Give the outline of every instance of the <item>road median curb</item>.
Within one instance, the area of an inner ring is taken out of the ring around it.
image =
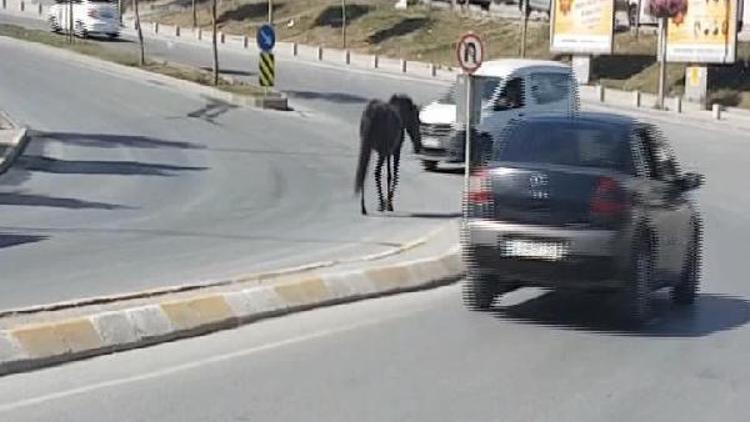
[[[193,296],[176,298],[168,294],[160,297],[158,302],[112,310],[99,310],[85,315],[58,319],[36,323],[23,323],[0,330],[0,376],[108,353],[136,348],[231,328],[265,318],[314,308],[414,290],[425,289],[455,282],[463,276],[458,245],[448,251],[436,256],[374,267],[318,273],[288,275],[269,285],[254,285],[239,289],[228,288],[217,292],[196,291]]]

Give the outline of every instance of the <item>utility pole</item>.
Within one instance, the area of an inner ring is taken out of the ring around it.
[[[346,2],[345,0],[341,0],[342,26],[342,43],[344,50],[346,47],[346,24],[347,26],[346,17]]]
[[[640,26],[640,18],[641,14],[642,0],[638,0],[637,3],[637,9],[635,19],[635,36],[636,42],[639,38]]]
[[[273,25],[273,4],[272,0],[268,0],[268,23],[271,25]]]

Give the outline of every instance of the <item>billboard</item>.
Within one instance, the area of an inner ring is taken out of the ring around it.
[[[669,20],[667,42],[667,61],[672,62],[703,63],[733,63],[736,57],[738,6],[737,0],[687,0],[688,5],[686,14],[678,18]]]
[[[611,54],[613,47],[614,25],[614,0],[554,0],[550,21],[550,51],[561,53],[606,54]]]

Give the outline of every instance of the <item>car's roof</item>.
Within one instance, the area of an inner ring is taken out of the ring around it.
[[[481,67],[477,70],[476,75],[483,76],[497,76],[502,77],[506,76],[514,71],[524,68],[533,67],[543,67],[563,69],[571,69],[568,65],[560,62],[549,60],[521,59],[499,59],[490,61],[484,62]]]
[[[545,112],[531,114],[524,118],[522,122],[535,123],[565,123],[575,125],[577,122],[584,125],[589,124],[598,124],[618,126],[625,128],[638,124],[637,120],[627,116],[612,113],[598,112],[578,112],[574,114],[563,112]]]

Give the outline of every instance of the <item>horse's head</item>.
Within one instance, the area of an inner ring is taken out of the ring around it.
[[[420,153],[422,149],[419,113],[420,115],[420,108],[414,103],[410,97],[402,94],[397,94],[392,96],[389,102],[391,105],[397,108],[404,127],[412,142],[415,153]]]

